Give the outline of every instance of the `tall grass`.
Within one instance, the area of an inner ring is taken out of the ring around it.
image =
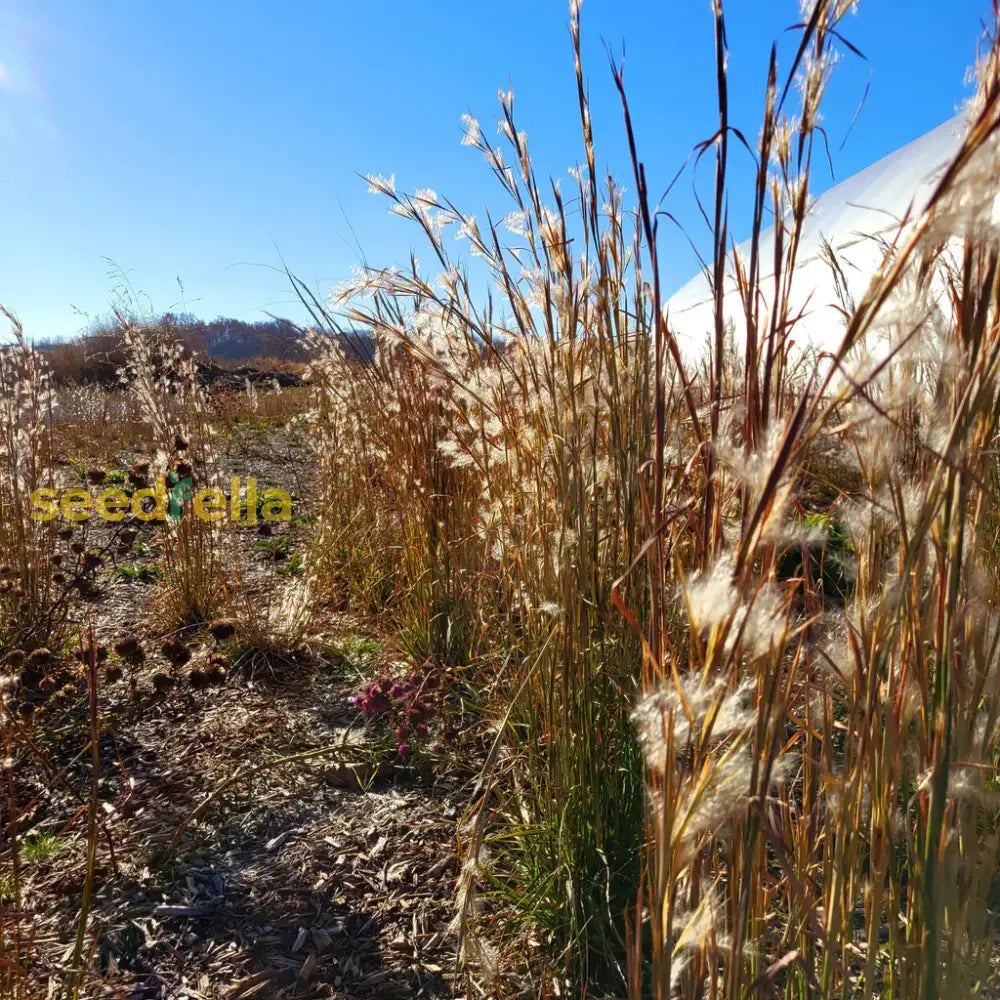
[[[782,76],[772,50],[756,159],[751,247],[746,259],[728,253],[732,126],[728,111],[724,6],[714,3],[719,121],[698,155],[716,159],[706,274],[715,308],[703,355],[691,365],[663,305],[658,227],[620,70],[614,72],[626,124],[636,201],[626,210],[620,184],[600,176],[580,51],[579,4],[570,4],[584,156],[570,193],[537,179],[509,92],[500,94],[500,148],[466,115],[464,143],[483,154],[510,205],[482,224],[433,191],[397,192],[393,178],[370,176],[370,187],[425,233],[435,269],[365,269],[324,304],[309,299],[319,327],[334,330],[341,315],[374,331],[376,364],[358,367],[321,339],[313,378],[325,490],[325,574],[366,607],[386,609],[415,657],[463,664],[491,745],[472,808],[458,908],[467,957],[499,976],[515,942],[544,940],[559,976],[656,997],[972,995],[990,973],[986,915],[997,850],[997,395],[1000,355],[995,187],[1000,80],[996,39],[989,38],[965,140],[927,206],[916,206],[863,297],[830,320],[844,325],[840,348],[822,357],[792,347],[800,318],[792,298],[822,99],[852,2],[820,0],[806,7],[794,59]],[[483,903],[501,929],[499,956],[477,938]],[[464,238],[472,263],[452,258],[450,232]],[[769,214],[778,221],[772,254],[761,237]]]
[[[19,648],[27,652],[63,641],[72,588],[54,581],[56,538],[49,525],[31,519],[32,495],[36,489],[52,486],[51,408],[52,396],[48,370],[43,358],[31,348],[16,317],[0,306],[3,318],[10,324],[12,341],[0,348],[0,650]]]
[[[150,427],[154,450],[149,460],[138,463],[131,476],[134,486],[153,489],[161,479],[168,493],[175,484],[189,480],[191,493],[206,487],[224,489],[216,439],[218,433],[206,391],[199,380],[195,362],[182,345],[151,330],[136,326],[122,319],[122,338],[125,360],[120,376],[124,387],[141,411]],[[169,629],[210,622],[225,607],[228,559],[225,552],[224,519],[220,522],[195,517],[186,504],[181,517],[163,516],[156,523],[162,538],[166,580],[159,606],[165,627]]]

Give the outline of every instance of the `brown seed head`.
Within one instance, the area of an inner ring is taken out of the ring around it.
[[[137,639],[131,637],[118,641],[114,647],[116,653],[123,659],[131,663],[141,663],[145,658],[145,654],[143,649]]]
[[[46,669],[55,663],[56,659],[52,652],[46,647],[42,647],[34,650],[27,656],[26,662],[28,667],[32,669]]]
[[[231,619],[216,619],[209,624],[209,632],[216,641],[224,641],[235,635],[236,631],[236,625]]]
[[[166,659],[175,666],[182,666],[191,659],[191,651],[184,643],[176,639],[169,639],[161,645],[161,650]]]
[[[20,649],[12,649],[5,654],[2,662],[7,666],[13,670],[19,670],[25,664],[25,652]]]
[[[158,693],[165,693],[175,685],[176,681],[169,675],[162,673],[156,673],[152,678],[152,683],[154,690]]]

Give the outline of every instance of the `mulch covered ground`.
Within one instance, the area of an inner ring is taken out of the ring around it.
[[[342,997],[450,997],[456,945],[447,929],[453,910],[456,874],[455,832],[460,802],[453,787],[398,767],[375,766],[346,698],[352,689],[336,666],[319,661],[282,686],[237,684],[201,691],[173,690],[130,725],[124,719],[103,738],[102,797],[105,812],[91,931],[93,947],[88,995],[135,998]],[[71,955],[85,864],[83,816],[59,834],[54,855],[25,865],[24,905],[35,935],[36,981],[56,980]],[[85,768],[84,758],[72,764],[66,781],[52,783],[33,815],[44,821],[73,817],[84,785],[72,773]],[[346,742],[352,749],[274,766],[273,760]],[[192,818],[213,790],[241,774]]]
[[[348,651],[359,625],[331,612],[307,655],[276,674],[232,672],[223,684],[198,690],[180,681],[167,692],[155,692],[151,677],[165,669],[150,605],[158,584],[120,575],[118,563],[151,564],[157,557],[155,532],[142,528],[139,552],[110,566],[80,619],[93,624],[99,640],[110,645],[125,635],[139,637],[149,656],[132,683],[128,675],[101,685],[102,724],[100,781],[101,829],[83,997],[158,998],[445,998],[466,993],[456,982],[456,939],[449,931],[457,880],[456,829],[465,802],[460,787],[426,766],[406,765],[376,747],[348,699],[374,665]],[[91,767],[82,684],[61,714],[48,707],[22,730],[38,745],[19,744],[13,764],[18,820],[30,843],[41,832],[55,836],[50,849],[22,860],[22,908],[19,916],[0,885],[6,954],[11,957],[16,924],[34,996],[61,995],[73,953],[86,865],[86,809]],[[229,456],[235,475],[255,474],[305,497],[310,456],[301,442],[265,430],[237,441]],[[275,566],[261,556],[254,531],[243,529],[244,574],[249,581],[274,579]],[[207,655],[212,642],[203,632],[189,637],[195,658]],[[10,871],[10,848],[0,844],[0,878]],[[337,746],[338,750],[276,765],[277,760]],[[292,553],[300,542],[295,524],[279,528],[292,535]],[[101,525],[92,525],[88,545],[100,540]],[[65,670],[79,679],[82,668],[70,663]]]
[[[124,719],[103,738],[102,797],[105,811],[91,932],[94,939],[88,995],[135,998],[342,997],[450,997],[456,945],[447,928],[454,906],[456,821],[461,803],[454,788],[400,767],[375,766],[346,698],[352,689],[336,666],[319,661],[282,686],[237,684],[201,691],[173,690],[130,725]],[[54,855],[25,865],[24,905],[35,935],[36,980],[58,979],[72,952],[81,889],[85,872],[83,816],[60,833]],[[43,821],[73,817],[84,785],[72,773],[85,768],[84,758],[72,764],[66,781],[53,783],[33,814]],[[346,742],[352,749],[274,766],[277,759]],[[239,774],[235,780],[191,818],[215,789]]]

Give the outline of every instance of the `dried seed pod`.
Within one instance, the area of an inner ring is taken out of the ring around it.
[[[175,436],[174,445],[175,450],[179,452],[185,451],[189,446],[188,440],[180,434]]]
[[[24,651],[20,649],[12,649],[5,654],[1,663],[13,670],[19,670],[24,666],[26,655]]]
[[[113,683],[121,679],[123,675],[123,671],[121,667],[116,665],[107,666],[105,673],[105,678],[109,683]]]
[[[182,666],[188,662],[191,658],[191,651],[184,643],[177,639],[169,639],[162,644],[161,650],[166,659],[174,666]]]
[[[172,677],[164,673],[158,673],[153,675],[152,679],[152,684],[155,691],[160,694],[164,694],[174,686],[176,682]]]
[[[129,474],[128,479],[132,484],[141,486],[147,483],[150,470],[150,463],[147,461],[136,462]]]
[[[209,624],[209,632],[216,641],[224,641],[234,636],[236,632],[236,625],[231,619],[216,619]]]
[[[114,647],[115,652],[123,659],[127,662],[135,664],[142,663],[145,659],[145,654],[143,649],[138,640],[132,637],[118,641]]]
[[[209,682],[207,674],[203,671],[199,669],[190,670],[188,677],[188,681],[191,687],[195,689],[202,689],[208,686]]]
[[[72,537],[74,529],[70,526],[64,526],[56,532],[57,537],[64,541],[68,540]]]
[[[208,683],[214,685],[219,685],[224,683],[228,674],[224,668],[217,664],[209,667],[206,673]]]
[[[34,670],[45,670],[54,665],[57,661],[53,653],[47,647],[41,647],[32,651],[27,657],[25,662],[29,669]]]
[[[93,485],[102,485],[108,476],[106,470],[97,468],[88,470],[87,475],[88,481]]]
[[[175,470],[179,480],[190,478],[193,473],[193,468],[191,464],[185,461],[178,461],[175,467]]]

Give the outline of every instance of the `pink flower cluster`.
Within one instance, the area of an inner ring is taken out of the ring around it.
[[[425,738],[428,733],[428,722],[432,713],[431,698],[437,685],[433,677],[424,676],[414,671],[399,679],[388,677],[376,678],[366,684],[348,700],[363,713],[368,724],[394,724],[394,732],[397,743],[397,752],[400,757],[406,757],[410,752],[410,744],[414,738]]]

